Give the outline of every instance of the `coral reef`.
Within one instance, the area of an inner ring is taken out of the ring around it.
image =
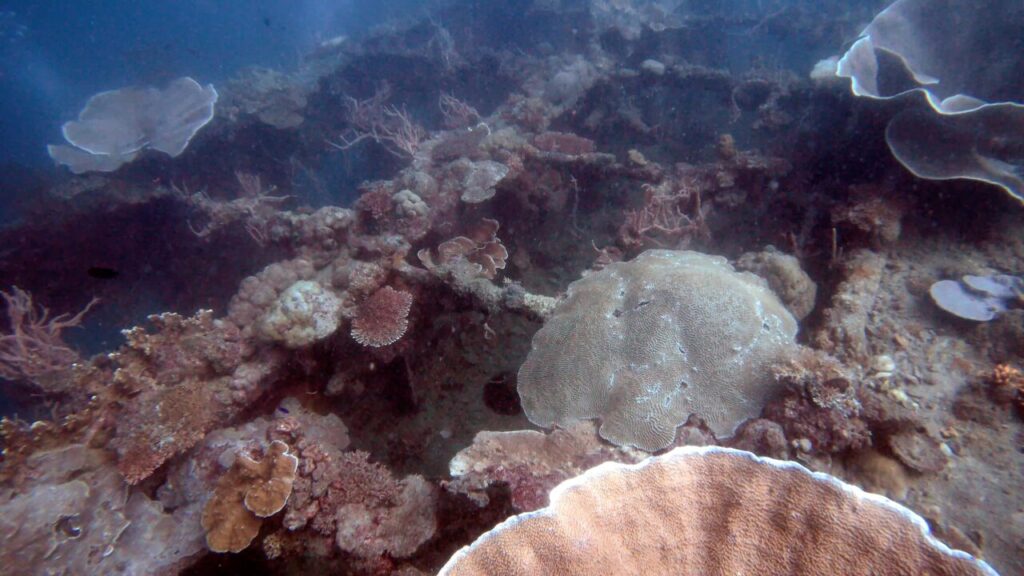
[[[797,323],[760,278],[736,272],[724,260],[693,252],[649,251],[629,262],[615,263],[570,285],[567,296],[534,338],[533,349],[519,372],[519,389],[525,411],[532,421],[540,426],[565,425],[579,419],[601,417],[600,435],[618,445],[629,445],[652,451],[667,447],[675,437],[675,430],[692,412],[702,415],[717,434],[729,436],[744,419],[753,416],[778,389],[764,375],[767,364],[784,357],[795,336]]]
[[[773,245],[760,252],[750,252],[742,255],[735,264],[738,269],[751,272],[767,280],[768,284],[798,322],[807,317],[816,305],[817,285],[801,267],[797,257],[779,252]]]
[[[354,340],[364,345],[372,347],[381,347],[395,343],[404,335],[408,327],[408,315],[414,299],[410,293],[386,286],[377,290],[360,304],[353,320],[351,333]]]
[[[465,494],[481,507],[488,505],[487,489],[496,485],[507,485],[511,493],[511,505],[516,511],[527,512],[546,506],[548,492],[563,481],[576,476],[596,464],[604,461],[637,462],[646,454],[632,449],[609,446],[601,441],[593,422],[580,422],[567,429],[558,429],[545,433],[530,430],[478,433],[470,446],[459,452],[452,460],[449,467],[453,480],[446,483],[446,489],[453,492]]]
[[[258,324],[261,336],[270,340],[279,341],[289,348],[301,348],[328,337],[337,330],[341,319],[342,302],[338,297],[315,282],[309,281],[299,281],[286,288],[274,302]]]
[[[262,519],[280,512],[290,496],[298,465],[298,458],[288,453],[288,445],[280,441],[274,441],[259,461],[246,454],[236,454],[234,465],[218,482],[215,490],[204,508],[201,522],[206,534],[207,545],[213,552],[238,552],[248,547],[259,531]]]
[[[32,474],[31,485],[24,487],[16,494],[3,490],[3,516],[0,526],[7,538],[0,548],[0,559],[15,572],[70,574],[83,572],[117,574],[172,574],[186,567],[203,549],[201,533],[192,527],[200,512],[197,507],[182,507],[172,513],[165,510],[143,494],[126,492],[107,452],[77,444],[72,444],[53,450],[36,452],[24,465]]]
[[[756,457],[749,453],[721,448],[680,448],[631,466],[606,463],[553,489],[550,506],[539,512],[513,517],[456,554],[440,571],[444,575],[548,573],[638,573],[642,571],[687,573],[767,571],[773,573],[816,574],[825,569],[860,574],[893,571],[910,573],[995,575],[986,563],[935,541],[922,517],[890,500],[864,492],[827,475],[814,474],[799,465]],[[780,515],[801,521],[772,521]],[[721,515],[723,508],[742,512]],[[729,480],[744,477],[742,484]]]
[[[466,278],[482,277],[493,280],[499,271],[505,268],[508,255],[507,250],[496,235],[500,225],[498,221],[485,218],[465,236],[458,236],[441,243],[438,247],[436,259],[428,249],[420,250],[417,255],[425,267],[436,275],[444,275],[448,273]]]
[[[816,346],[841,358],[866,362],[868,357],[867,328],[870,322],[868,316],[872,309],[885,271],[886,259],[884,255],[863,249],[847,257],[842,263],[844,280],[835,291],[831,304],[824,312],[825,320],[823,325],[814,336]]]
[[[1004,364],[999,364],[993,370],[991,377],[991,381],[999,395],[1007,398],[1014,403],[1019,411],[1024,415],[1024,374],[1017,368]]]
[[[911,109],[895,116],[885,129],[886,141],[895,158],[918,177],[933,179],[968,178],[999,186],[1018,200],[1024,199],[1018,159],[1006,154],[1004,150],[1020,145],[1019,135],[1011,126],[1019,126],[1024,119],[1020,104],[1024,97],[1024,90],[1012,75],[986,74],[982,62],[1007,60],[1006,66],[1014,66],[1010,44],[998,35],[998,42],[966,48],[972,39],[982,34],[995,22],[1012,30],[1024,24],[1015,5],[1005,0],[988,0],[984,7],[984,15],[965,21],[955,16],[977,6],[955,2],[947,4],[924,0],[899,0],[877,14],[837,64],[837,75],[851,79],[851,89],[855,95],[887,100],[911,92],[921,92],[928,104],[927,110]],[[1003,144],[967,150],[963,144],[976,138],[1000,140]],[[893,67],[908,76],[908,81],[896,88],[881,80],[894,72]],[[878,55],[879,51],[896,56],[892,61]],[[941,5],[941,15],[932,12]]]
[[[129,88],[98,94],[65,131],[71,146],[50,148],[69,168],[4,172],[11,221],[0,229],[0,275],[8,321],[0,334],[0,561],[17,574],[332,573],[359,575],[426,574],[493,559],[489,572],[548,572],[570,565],[559,535],[589,546],[578,570],[601,573],[754,571],[992,573],[986,566],[943,545],[969,552],[1007,574],[1022,573],[1024,434],[1024,334],[1019,287],[1024,240],[1016,201],[982,183],[920,180],[891,155],[916,129],[958,129],[949,160],[977,147],[968,165],[1004,174],[1015,138],[969,119],[920,117],[920,101],[879,103],[852,97],[835,56],[807,75],[816,60],[855,39],[876,6],[830,0],[787,2],[525,2],[515,6],[455,0],[432,4],[360,35],[332,38],[282,70],[247,68],[214,89],[181,78],[167,89]],[[654,554],[638,566],[620,566],[624,551]],[[977,8],[964,23],[968,30],[989,13]],[[917,88],[940,94],[945,83]]]
[[[259,121],[278,129],[287,129],[299,127],[304,121],[303,113],[308,101],[306,87],[279,71],[258,67],[244,69],[232,79],[228,86],[227,96],[221,103],[221,108],[228,117],[237,119],[237,115],[244,114],[255,115]]]
[[[273,353],[253,358],[254,351],[231,322],[215,319],[207,309],[188,319],[172,313],[150,317],[158,331],[150,333],[139,327],[126,331],[127,344],[121,350],[108,356],[115,367],[111,383],[126,398],[117,402],[115,432],[110,445],[118,453],[119,467],[129,482],[137,484],[170,458],[190,448],[202,439],[204,434],[230,418],[262,394],[279,360]]]

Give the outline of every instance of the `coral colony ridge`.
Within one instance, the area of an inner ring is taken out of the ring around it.
[[[323,41],[291,69],[247,68],[215,87],[197,77],[109,89],[90,97],[48,150],[55,167],[33,180],[32,199],[0,232],[0,378],[4,401],[0,471],[0,560],[7,574],[492,574],[1024,574],[1024,205],[1024,15],[1017,0],[777,1],[526,1],[505,4],[454,0],[356,37]]]

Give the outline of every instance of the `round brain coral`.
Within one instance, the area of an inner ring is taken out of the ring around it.
[[[336,331],[340,323],[342,302],[337,295],[315,282],[305,280],[296,282],[283,291],[260,321],[259,328],[261,335],[266,339],[280,342],[290,348],[300,348],[326,338]]]
[[[531,352],[519,372],[518,387],[524,410],[532,423],[545,427],[566,426],[578,420],[600,418],[600,436],[614,443],[654,451],[667,447],[675,438],[675,429],[693,413],[703,416],[716,435],[729,436],[743,420],[755,416],[779,386],[768,372],[768,365],[785,357],[793,345],[797,328],[795,320],[760,277],[734,271],[724,258],[687,251],[649,250],[630,262],[615,263],[570,285],[566,297],[534,337]]]

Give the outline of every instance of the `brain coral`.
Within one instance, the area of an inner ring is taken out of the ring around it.
[[[797,322],[758,276],[735,272],[725,259],[688,251],[649,250],[630,262],[614,263],[569,285],[566,297],[534,338],[531,351],[519,373],[518,388],[527,417],[538,426],[568,425],[580,419],[601,418],[600,436],[618,445],[629,445],[653,452],[672,443],[676,429],[692,413],[699,413],[717,435],[730,436],[742,421],[757,414],[778,386],[768,373],[767,365],[782,358],[793,344]]]
[[[261,320],[259,326],[262,335],[267,339],[281,342],[290,348],[298,348],[306,346],[323,339],[334,333],[340,323],[342,302],[339,297],[316,282],[300,280],[284,290]]]

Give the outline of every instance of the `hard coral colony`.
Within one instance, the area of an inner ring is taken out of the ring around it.
[[[0,230],[0,276],[7,323],[0,325],[0,378],[4,394],[0,472],[0,561],[14,574],[204,574],[217,572],[380,574],[1011,574],[1024,573],[1024,428],[1021,167],[1024,59],[1009,39],[1024,37],[1024,14],[1009,0],[932,0],[717,3],[656,1],[484,3],[452,0],[356,35],[322,42],[290,71],[247,68],[216,89],[186,76],[157,87],[126,87],[94,94],[48,152],[61,171],[47,178],[23,216]]]

